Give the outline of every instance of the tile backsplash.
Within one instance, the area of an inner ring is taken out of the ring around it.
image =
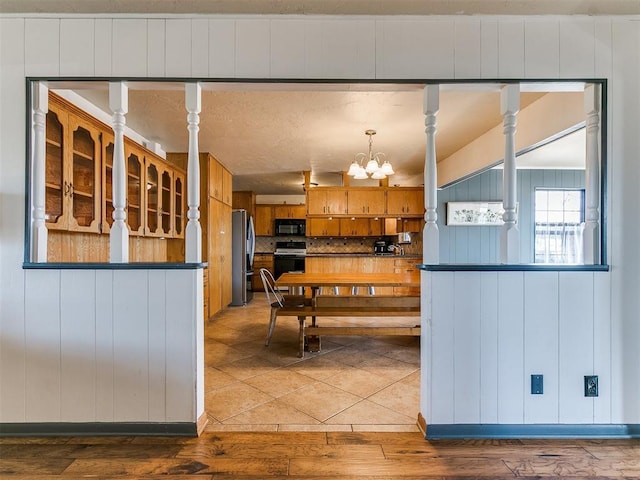
[[[256,238],[256,252],[261,253],[269,253],[275,251],[277,241],[306,241],[307,253],[338,253],[342,254],[349,253],[372,253],[374,242],[378,239],[373,237],[351,238],[318,238],[296,237],[265,237],[261,236]],[[420,233],[414,233],[410,244],[402,244],[405,254],[422,254],[422,237]],[[395,237],[391,236],[386,238],[392,241]]]

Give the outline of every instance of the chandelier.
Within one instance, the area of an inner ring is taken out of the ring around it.
[[[383,179],[387,176],[395,173],[389,161],[384,160],[382,164],[379,163],[384,159],[385,154],[380,152],[372,154],[372,136],[376,134],[376,130],[368,129],[364,133],[369,136],[369,145],[368,154],[362,153],[356,154],[354,160],[351,164],[347,174],[355,179],[365,179],[369,178],[376,179]]]

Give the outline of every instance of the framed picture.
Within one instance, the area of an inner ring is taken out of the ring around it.
[[[504,210],[502,202],[447,202],[447,206],[446,225],[453,226],[498,226],[503,224],[502,215]]]

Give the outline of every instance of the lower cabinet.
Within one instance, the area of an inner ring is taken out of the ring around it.
[[[343,255],[334,257],[317,257],[307,256],[305,263],[305,271],[312,273],[326,273],[330,272],[341,273],[352,273],[356,272],[369,273],[386,273],[410,271],[415,271],[415,264],[420,263],[418,259],[412,258],[381,257],[369,256],[356,256]],[[400,287],[376,287],[376,295],[420,295],[420,288]],[[352,291],[348,288],[340,287],[339,295],[350,295]],[[367,288],[359,288],[358,295],[368,295]]]
[[[231,206],[209,196],[207,214],[207,250],[206,258],[209,273],[208,284],[208,316],[211,317],[231,303],[231,239],[232,235],[231,226]],[[203,259],[205,258],[203,247]]]
[[[256,292],[260,292],[264,291],[264,287],[259,273],[261,268],[265,268],[269,269],[273,274],[274,270],[274,263],[272,254],[256,254],[254,257],[253,268],[254,274],[252,278],[252,291]]]

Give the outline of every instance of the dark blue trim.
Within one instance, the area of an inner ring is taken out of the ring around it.
[[[150,263],[146,262],[132,263],[39,263],[25,262],[22,269],[49,270],[192,270],[206,268],[208,264],[206,262],[198,263]]]
[[[130,436],[197,436],[197,423],[178,423],[97,423],[0,423],[0,437],[31,436]]]
[[[479,438],[640,438],[640,424],[523,424],[438,424],[427,426],[426,439]]]
[[[417,268],[421,270],[430,271],[548,271],[606,271],[610,270],[609,265],[593,265],[571,264],[418,264]]]

